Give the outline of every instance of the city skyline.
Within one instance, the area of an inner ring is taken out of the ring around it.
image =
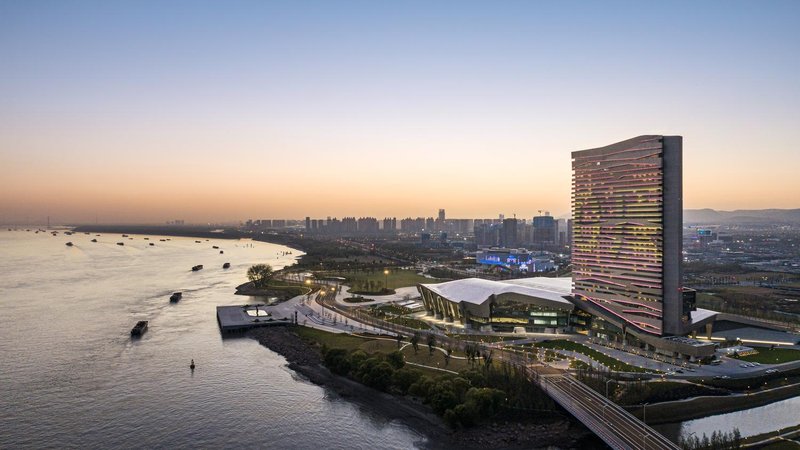
[[[501,7],[466,2],[455,8],[443,4],[265,3],[60,3],[7,1],[0,4],[0,57],[5,63],[0,85],[0,222],[40,221],[49,215],[62,223],[160,222],[178,218],[194,223],[235,221],[253,217],[430,216],[443,206],[451,217],[531,217],[543,209],[560,218],[569,214],[570,152],[637,134],[684,135],[684,208],[796,208],[800,181],[793,173],[800,160],[793,144],[796,118],[800,113],[797,59],[800,7],[796,2],[774,2],[758,6],[743,2],[676,3],[649,6],[623,2],[557,5],[509,3]]]

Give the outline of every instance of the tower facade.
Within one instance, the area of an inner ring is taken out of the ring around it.
[[[683,305],[681,285],[682,231],[682,136],[647,135],[634,138],[604,147],[572,152],[573,181],[572,192],[573,226],[572,235],[573,295],[576,299],[593,303],[606,317],[623,326],[659,336],[683,333],[688,314]]]

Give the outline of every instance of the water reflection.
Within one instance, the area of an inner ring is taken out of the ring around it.
[[[682,422],[675,424],[665,424],[652,426],[657,430],[675,442],[680,436],[687,437],[693,433],[700,437],[704,434],[710,437],[715,431],[730,432],[737,427],[743,437],[747,437],[770,432],[797,425],[800,421],[800,397],[794,397],[789,399],[758,407],[745,410],[711,416]]]

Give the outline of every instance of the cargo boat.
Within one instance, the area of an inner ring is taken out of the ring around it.
[[[132,337],[138,337],[142,335],[147,330],[148,326],[148,321],[140,321],[132,328],[130,333]]]

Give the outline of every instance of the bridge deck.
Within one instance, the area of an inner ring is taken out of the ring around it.
[[[655,450],[667,449],[672,450],[679,450],[678,446],[625,410],[574,378],[569,375],[544,375],[540,377],[540,384],[552,398],[601,438],[610,446],[615,449],[626,450],[630,449]]]

